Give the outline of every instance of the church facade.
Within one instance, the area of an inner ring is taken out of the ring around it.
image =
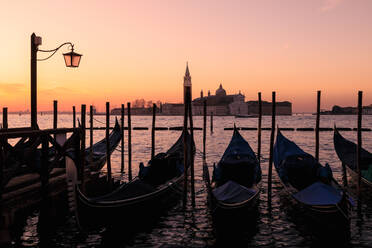
[[[204,99],[207,103],[207,114],[220,115],[220,116],[225,115],[233,115],[245,113],[247,112],[247,107],[245,103],[245,96],[239,92],[238,94],[227,95],[226,91],[220,83],[220,87],[216,90],[215,95],[211,95],[209,91],[207,96],[203,96],[203,91],[201,92],[201,96],[193,100],[193,115],[203,115],[203,109]]]

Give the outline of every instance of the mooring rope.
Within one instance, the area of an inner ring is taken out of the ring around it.
[[[101,121],[93,117],[93,120],[98,122],[102,124],[106,124],[106,122]],[[114,122],[112,121],[110,121],[110,124],[116,124],[114,120]]]
[[[180,195],[183,195],[183,191],[180,190],[174,187],[173,184],[170,184],[169,187],[171,189],[175,192]]]

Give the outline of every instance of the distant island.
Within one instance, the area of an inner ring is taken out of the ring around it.
[[[245,96],[240,92],[237,94],[227,94],[221,83],[219,87],[216,91],[212,96],[209,90],[206,97],[201,90],[200,96],[192,101],[192,107],[193,115],[203,115],[203,105],[205,100],[207,104],[207,115],[224,116],[253,115],[258,115],[258,101],[245,101]],[[158,105],[158,113],[161,115],[184,115],[184,107],[183,103],[164,103]],[[292,103],[287,101],[276,102],[276,115],[292,115]],[[131,114],[136,115],[152,115],[152,106],[146,105],[139,106],[135,103],[131,109]],[[262,101],[262,115],[271,115],[272,102]],[[121,115],[121,108],[114,108],[110,113],[114,115]],[[127,113],[126,108],[124,113]]]
[[[319,114],[326,115],[355,115],[359,112],[358,111],[357,107],[341,107],[336,105],[332,107],[332,110],[328,111],[321,111],[321,113]],[[371,105],[365,106],[363,106],[362,111],[363,114],[366,115],[372,115],[372,103]]]

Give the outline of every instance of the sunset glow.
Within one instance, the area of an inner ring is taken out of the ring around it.
[[[181,102],[183,79],[186,64],[188,60],[193,84],[193,97],[199,96],[201,90],[214,92],[221,82],[229,93],[237,93],[240,89],[245,95],[247,100],[257,99],[257,92],[261,91],[265,100],[270,100],[271,91],[275,90],[279,101],[286,100],[293,102],[293,112],[315,112],[317,90],[322,90],[322,109],[330,109],[333,105],[356,106],[358,89],[364,91],[364,105],[372,104],[372,15],[372,0],[317,0],[197,1],[42,1],[4,1],[0,6],[1,53],[0,68],[0,107],[8,107],[10,112],[30,109],[30,35],[34,32],[44,39],[40,49],[52,49],[67,41],[74,43],[76,52],[83,54],[79,68],[66,68],[61,54],[69,50],[65,47],[49,60],[38,62],[38,111],[51,110],[54,99],[59,100],[59,110],[71,110],[71,105],[94,104],[99,111],[103,111],[105,102],[110,100],[112,108],[141,97],[148,100],[167,102]],[[38,53],[40,59],[46,54]]]

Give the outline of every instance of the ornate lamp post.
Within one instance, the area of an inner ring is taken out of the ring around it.
[[[36,129],[37,123],[37,61],[43,61],[48,59],[52,57],[62,46],[66,45],[70,45],[71,51],[63,54],[66,66],[66,67],[70,67],[75,68],[79,66],[80,60],[82,55],[74,52],[74,45],[70,42],[66,42],[62,44],[56,48],[51,50],[44,50],[38,49],[38,46],[42,44],[42,37],[36,36],[34,32],[31,36],[31,127]],[[37,52],[52,53],[48,57],[41,59],[37,59]]]

